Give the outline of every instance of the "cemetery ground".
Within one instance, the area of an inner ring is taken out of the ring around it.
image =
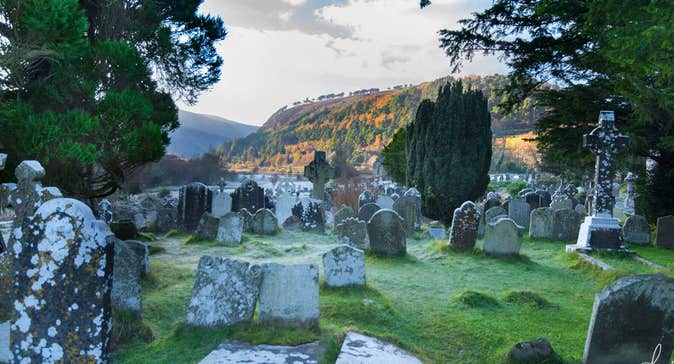
[[[114,313],[114,346],[112,358],[114,363],[197,363],[227,338],[258,344],[296,345],[319,340],[326,349],[321,362],[334,363],[346,331],[357,331],[395,343],[428,363],[502,363],[515,343],[543,337],[548,339],[563,362],[574,363],[581,361],[595,295],[602,287],[625,275],[659,272],[672,277],[674,269],[674,251],[647,247],[631,247],[642,256],[666,268],[658,270],[626,257],[603,254],[594,255],[617,269],[610,271],[599,271],[576,256],[564,253],[564,242],[524,239],[519,258],[492,258],[478,251],[462,252],[446,249],[447,242],[431,240],[424,230],[407,239],[408,256],[386,260],[369,255],[366,260],[367,284],[366,288],[320,288],[320,328],[313,331],[275,327],[255,321],[218,329],[194,328],[186,324],[186,314],[198,262],[202,255],[224,256],[256,263],[274,262],[288,264],[311,263],[320,264],[322,254],[338,245],[336,235],[283,231],[274,236],[245,235],[243,243],[237,247],[225,247],[213,241],[198,241],[189,236],[170,233],[151,242],[151,273],[143,282],[143,322],[121,312]]]

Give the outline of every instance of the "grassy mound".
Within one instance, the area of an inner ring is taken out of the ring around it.
[[[473,308],[488,307],[496,307],[500,306],[499,302],[494,298],[486,294],[479,292],[464,289],[452,297],[453,301],[459,302],[465,305]]]
[[[523,305],[527,305],[538,308],[544,308],[553,306],[550,302],[538,293],[526,290],[516,290],[507,292],[504,298],[504,301],[515,304]]]

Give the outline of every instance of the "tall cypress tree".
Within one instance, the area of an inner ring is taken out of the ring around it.
[[[424,215],[447,223],[451,222],[453,210],[466,200],[472,200],[483,194],[489,181],[488,171],[491,159],[491,119],[486,99],[480,90],[464,90],[461,81],[441,87],[436,103],[424,99],[418,110],[416,119],[408,128],[408,182],[422,190],[422,207]]]

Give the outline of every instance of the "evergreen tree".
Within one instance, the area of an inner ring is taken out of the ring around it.
[[[407,165],[406,136],[406,130],[404,127],[399,129],[394,135],[390,143],[384,147],[382,152],[383,160],[382,164],[390,177],[396,182],[401,184],[405,184],[406,180]]]
[[[197,13],[201,0],[166,1],[162,0],[115,1],[101,0],[0,0],[0,104],[0,143],[11,157],[10,164],[26,159],[38,159],[47,169],[47,183],[57,185],[68,195],[84,199],[102,197],[113,193],[134,170],[146,163],[161,159],[169,142],[169,133],[178,127],[178,117],[174,97],[192,104],[198,95],[219,80],[221,61],[213,44],[226,36],[222,20]]]
[[[447,223],[451,222],[453,210],[467,200],[472,200],[483,194],[489,182],[488,172],[491,160],[491,118],[487,105],[487,101],[482,92],[474,89],[464,90],[461,81],[441,87],[436,103],[426,100],[421,104],[417,113],[417,118],[407,129],[412,132],[408,138],[408,176],[422,193],[422,207],[424,215]]]

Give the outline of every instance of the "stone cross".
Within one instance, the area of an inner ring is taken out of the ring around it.
[[[324,201],[324,195],[325,185],[334,175],[334,168],[329,165],[326,158],[326,153],[321,151],[315,151],[314,160],[309,165],[305,166],[304,172],[304,176],[312,182],[313,186],[313,190],[312,197],[321,201]]]
[[[607,214],[611,217],[614,203],[614,198],[612,192],[612,181],[614,176],[613,161],[616,155],[623,149],[627,148],[629,138],[620,134],[619,130],[614,125],[615,119],[613,111],[601,111],[599,118],[599,126],[589,134],[584,135],[583,145],[588,148],[596,155],[595,188],[593,208],[593,215],[602,214]]]

